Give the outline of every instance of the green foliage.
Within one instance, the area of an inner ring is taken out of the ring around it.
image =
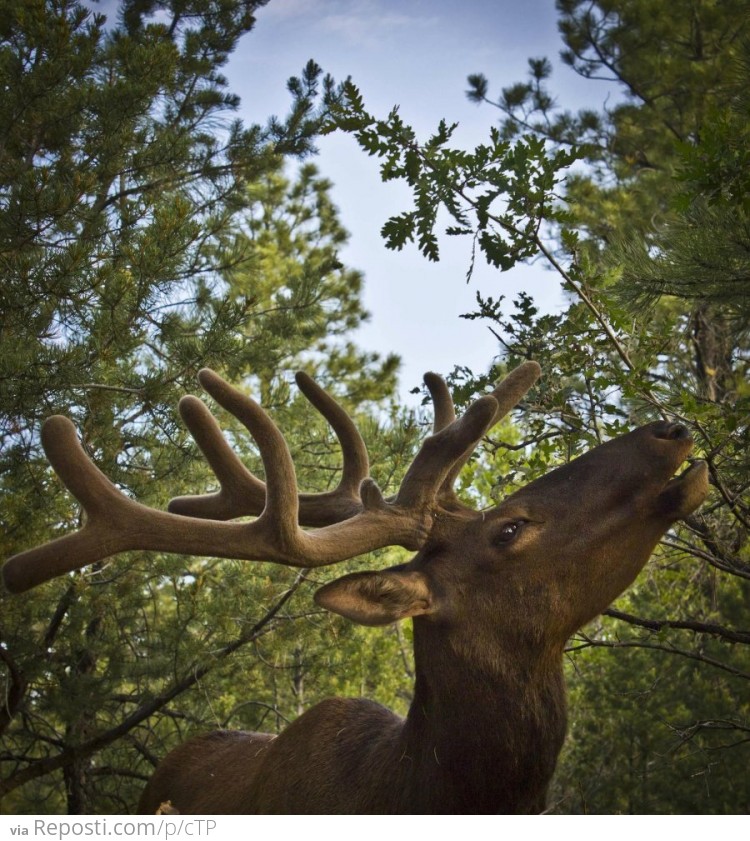
[[[280,373],[296,365],[317,375],[355,416],[370,447],[374,477],[388,492],[408,466],[418,428],[414,417],[385,406],[398,361],[361,354],[345,337],[363,318],[359,275],[340,264],[337,253],[346,238],[328,194],[329,185],[307,164],[290,180],[279,166],[281,153],[310,154],[317,129],[349,131],[381,164],[382,179],[406,182],[414,202],[382,228],[387,245],[398,250],[411,241],[431,261],[440,257],[440,234],[469,237],[488,263],[504,271],[539,253],[571,296],[564,313],[543,314],[528,295],[480,297],[468,318],[490,322],[504,360],[480,376],[458,368],[451,379],[460,404],[522,358],[539,360],[546,376],[527,399],[519,426],[504,423],[460,479],[463,498],[483,505],[636,423],[667,415],[687,422],[712,475],[714,493],[701,512],[667,534],[648,572],[610,612],[570,642],[571,738],[555,785],[557,811],[747,811],[750,543],[747,312],[747,120],[746,19],[741,1],[559,0],[566,61],[587,79],[606,74],[622,86],[623,99],[603,112],[559,112],[549,91],[550,62],[533,58],[528,81],[508,87],[493,103],[485,76],[469,77],[469,98],[499,107],[504,124],[473,150],[455,149],[449,121],[422,143],[395,109],[384,119],[372,117],[353,83],[337,88],[312,61],[288,86],[293,102],[287,120],[247,128],[229,118],[237,102],[219,71],[262,2],[128,0],[115,26],[68,0],[5,3],[0,13],[0,72],[3,76],[0,239],[4,282],[0,295],[0,412],[3,551],[6,555],[78,526],[79,515],[38,452],[38,421],[53,410],[74,416],[88,450],[117,484],[146,504],[163,507],[169,495],[199,490],[213,482],[172,413],[175,397],[191,389],[196,368],[210,364],[259,396],[285,431],[304,490],[327,490],[337,481],[339,456],[330,431]],[[325,694],[368,694],[403,711],[412,670],[408,629],[362,630],[310,608],[310,589],[324,579],[270,566],[139,553],[51,583],[27,599],[4,599],[0,633],[2,807],[9,811],[128,811],[157,758],[190,734],[218,726],[275,730]],[[235,422],[221,416],[233,444],[256,473],[260,462]],[[403,553],[386,550],[346,568],[399,563]]]
[[[296,93],[290,121],[268,129],[231,119],[238,102],[219,71],[241,35],[251,28],[259,2],[123,3],[121,26],[112,26],[71,0],[52,2],[4,3],[0,69],[4,85],[0,179],[4,210],[0,223],[3,283],[0,385],[4,415],[4,446],[16,447],[19,417],[36,418],[64,405],[80,404],[88,382],[141,391],[149,403],[161,399],[165,383],[192,381],[196,368],[235,350],[237,329],[247,315],[242,303],[227,303],[216,290],[217,270],[248,269],[253,257],[233,233],[233,215],[248,202],[247,185],[277,170],[280,150],[308,151],[296,114],[304,102],[306,134],[319,120],[316,101],[302,96],[315,94],[319,68],[306,68],[307,88]],[[152,349],[152,359],[132,359],[146,341]],[[171,361],[166,377],[159,361],[167,358]],[[326,96],[333,96],[331,80],[325,82]]]
[[[55,478],[39,448],[40,419],[56,411],[74,418],[88,452],[119,487],[145,504],[162,509],[171,495],[202,490],[213,482],[173,411],[179,397],[195,388],[196,369],[211,365],[259,396],[285,430],[305,490],[324,490],[336,484],[341,454],[329,428],[290,387],[286,372],[304,367],[347,405],[379,406],[380,423],[364,412],[359,418],[370,442],[374,474],[385,488],[404,468],[417,428],[382,405],[394,386],[397,360],[363,353],[345,338],[364,318],[360,274],[342,265],[337,254],[348,238],[329,196],[330,184],[306,163],[291,178],[283,173],[282,153],[308,154],[321,119],[339,91],[313,62],[290,85],[293,103],[287,120],[247,127],[232,118],[238,103],[220,71],[262,2],[124,2],[119,21],[106,21],[72,0],[25,2],[5,2],[0,10],[0,71],[3,89],[0,155],[0,260],[4,278],[0,295],[0,504],[3,558],[79,526],[81,513]],[[189,734],[218,726],[276,727],[347,679],[342,665],[346,652],[362,659],[358,680],[368,688],[378,681],[386,700],[394,698],[399,680],[376,679],[382,659],[402,659],[400,641],[389,638],[359,656],[360,640],[354,635],[331,663],[331,635],[340,631],[310,607],[310,585],[283,568],[137,553],[55,581],[23,597],[4,597],[0,625],[0,789],[4,812],[130,812],[156,761]],[[245,432],[227,422],[231,441],[254,469],[260,470]]]
[[[639,423],[661,417],[678,418],[692,429],[698,455],[707,459],[715,492],[701,512],[667,535],[651,571],[602,622],[571,642],[572,740],[557,783],[560,810],[746,812],[748,792],[744,783],[750,716],[747,699],[750,499],[747,285],[747,68],[748,18],[743,0],[680,0],[676,2],[558,0],[565,61],[586,79],[606,78],[620,86],[621,98],[602,111],[559,111],[549,90],[550,62],[532,58],[528,81],[506,87],[494,101],[485,75],[469,76],[469,99],[497,106],[504,118],[487,145],[468,152],[449,147],[453,128],[444,122],[430,142],[420,143],[395,110],[383,121],[371,116],[351,84],[334,113],[333,126],[352,133],[367,152],[383,159],[382,179],[400,178],[413,189],[414,206],[388,222],[382,234],[391,248],[414,240],[428,259],[439,257],[438,208],[451,220],[445,233],[470,235],[488,263],[506,271],[530,256],[542,255],[572,298],[562,314],[542,314],[524,293],[509,307],[501,296],[478,298],[477,310],[464,317],[488,321],[509,364],[530,357],[541,363],[545,378],[527,403],[518,434],[501,433],[489,455],[472,463],[473,480],[484,496],[494,496],[518,478],[530,478]],[[458,381],[465,392],[488,378],[457,371]],[[559,185],[561,170],[579,158],[584,162]]]
[[[622,296],[637,307],[651,304],[664,295],[723,305],[726,312],[731,313],[733,332],[740,333],[750,327],[750,263],[747,258],[750,245],[750,204],[748,198],[750,183],[750,157],[747,150],[750,101],[748,86],[750,79],[750,41],[743,40],[724,86],[725,102],[711,106],[701,127],[699,142],[683,142],[677,146],[675,168],[678,183],[671,200],[672,210],[656,228],[648,245],[633,238],[623,240],[613,256],[624,266],[621,288]]]
[[[436,133],[423,143],[418,142],[412,128],[403,122],[396,107],[381,121],[366,110],[360,93],[353,83],[347,81],[343,88],[343,98],[332,109],[332,118],[325,131],[338,129],[352,133],[365,152],[383,159],[380,172],[383,181],[402,180],[412,189],[414,209],[394,216],[384,224],[382,234],[389,249],[401,250],[407,242],[415,242],[423,255],[432,261],[440,259],[436,227],[442,210],[450,221],[444,230],[448,235],[473,237],[489,264],[506,271],[535,252],[540,228],[543,222],[555,219],[554,190],[562,171],[576,159],[576,153],[560,150],[548,155],[544,141],[530,135],[513,144],[501,140],[500,132],[492,129],[488,143],[479,145],[471,152],[451,147],[449,143],[456,127],[441,120]]]

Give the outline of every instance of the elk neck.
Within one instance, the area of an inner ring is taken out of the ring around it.
[[[463,627],[454,628],[420,617],[413,621],[416,677],[414,697],[400,738],[401,761],[411,765],[420,790],[414,795],[417,800],[427,797],[432,811],[487,813],[536,812],[544,810],[546,793],[566,731],[566,708],[560,647],[554,651],[523,635],[509,636],[506,628],[467,632]]]

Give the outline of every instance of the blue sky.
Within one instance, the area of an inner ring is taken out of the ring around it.
[[[273,0],[258,12],[256,28],[243,41],[226,69],[233,90],[242,96],[241,117],[262,123],[270,113],[285,114],[289,102],[284,83],[312,57],[338,80],[350,75],[363,93],[368,109],[381,116],[398,103],[403,118],[425,139],[443,118],[461,123],[455,139],[470,148],[486,139],[499,114],[490,107],[471,104],[465,96],[467,74],[483,71],[491,81],[491,91],[526,77],[528,57],[547,56],[556,61],[552,85],[564,107],[601,106],[607,89],[583,80],[556,60],[561,46],[553,0],[465,0],[459,3],[442,0]],[[404,398],[426,370],[448,373],[457,363],[481,372],[497,352],[497,342],[482,323],[462,320],[459,315],[472,309],[476,291],[511,297],[521,288],[530,291],[547,310],[561,306],[563,299],[555,276],[537,264],[504,274],[480,265],[468,287],[464,279],[469,260],[469,241],[443,238],[441,263],[429,264],[412,246],[396,253],[387,251],[378,232],[389,215],[409,208],[409,196],[400,185],[380,183],[376,161],[363,154],[350,137],[337,135],[321,139],[316,162],[322,173],[334,182],[333,198],[352,237],[341,259],[365,273],[365,303],[373,318],[355,337],[366,349],[397,353],[402,357],[401,392]]]
[[[553,0],[283,0],[273,0],[258,11],[255,29],[244,37],[225,70],[232,91],[241,97],[239,116],[249,123],[265,123],[270,114],[285,115],[290,102],[285,83],[312,58],[339,81],[350,75],[362,92],[369,111],[383,116],[395,105],[422,140],[432,134],[441,119],[460,123],[454,141],[467,149],[485,141],[500,114],[488,105],[477,106],[466,99],[466,76],[480,71],[490,79],[492,96],[502,87],[526,78],[528,58],[548,56],[555,66],[551,87],[564,108],[601,107],[613,89],[602,82],[584,81],[557,59],[561,46]],[[373,317],[354,337],[362,348],[402,357],[400,397],[407,402],[417,402],[409,393],[428,369],[447,375],[456,364],[485,371],[498,351],[496,340],[485,325],[458,317],[474,308],[476,292],[512,299],[519,290],[529,291],[544,310],[560,309],[564,301],[556,276],[537,263],[502,274],[478,261],[471,285],[464,282],[470,258],[469,240],[442,237],[440,263],[428,263],[412,245],[399,252],[387,251],[378,231],[389,216],[410,208],[410,197],[402,185],[380,182],[377,161],[361,152],[352,138],[336,134],[319,140],[318,168],[334,185],[332,195],[351,238],[340,258],[365,274],[365,305]],[[100,0],[97,9],[111,16],[118,0]]]

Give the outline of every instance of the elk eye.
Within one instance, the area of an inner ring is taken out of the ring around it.
[[[515,538],[524,522],[521,520],[508,522],[504,525],[497,534],[494,541],[499,544],[506,544],[510,542]]]

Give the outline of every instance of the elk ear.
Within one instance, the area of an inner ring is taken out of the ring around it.
[[[377,626],[389,624],[404,618],[431,613],[433,609],[433,598],[428,581],[422,573],[395,568],[389,570],[348,574],[325,585],[315,593],[314,599],[317,604],[362,625]]]

